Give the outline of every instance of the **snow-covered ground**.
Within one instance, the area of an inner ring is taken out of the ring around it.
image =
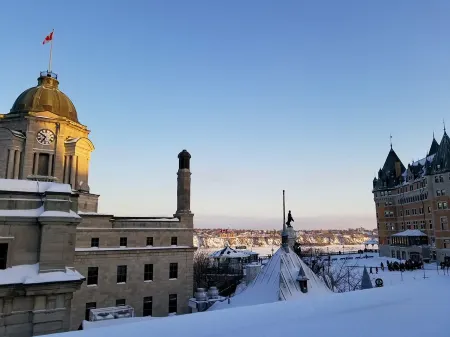
[[[380,333],[387,337],[407,336],[412,337],[432,336],[437,337],[449,337],[449,331],[445,324],[448,320],[450,305],[447,294],[450,284],[450,277],[441,275],[418,282],[402,283],[393,286],[318,297],[307,297],[301,300],[286,301],[172,317],[82,331],[71,332],[56,335],[62,337],[121,337],[125,336],[142,337],[159,336],[182,337],[254,337],[294,336],[307,335],[317,337],[341,336],[350,337],[379,337]]]
[[[372,266],[372,274],[369,274],[373,284],[375,287],[375,281],[377,278],[381,278],[385,287],[389,286],[426,280],[430,278],[435,278],[444,275],[444,271],[437,268],[437,264],[425,264],[424,270],[418,270],[399,272],[401,271],[388,271],[387,265],[387,261],[394,262],[400,262],[399,260],[386,257],[379,257],[379,255],[374,253],[366,253],[359,255],[352,254],[348,255],[331,255],[331,260],[332,268],[340,269],[343,265],[345,268],[349,267],[356,276],[361,278],[362,276],[364,265],[369,272]],[[381,262],[385,266],[384,271],[381,270]],[[376,272],[376,267],[378,267],[378,275]],[[365,258],[366,255],[370,258]]]

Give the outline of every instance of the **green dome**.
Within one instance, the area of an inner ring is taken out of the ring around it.
[[[75,122],[79,123],[75,107],[70,99],[62,92],[58,88],[59,83],[55,74],[49,73],[41,73],[41,75],[38,79],[38,85],[26,90],[18,96],[10,111],[11,113],[24,112],[36,112],[49,111],[59,116],[67,118]]]

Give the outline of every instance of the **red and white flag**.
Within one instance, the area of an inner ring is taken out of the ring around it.
[[[48,43],[53,40],[53,31],[48,35],[46,36],[42,44],[44,44]]]

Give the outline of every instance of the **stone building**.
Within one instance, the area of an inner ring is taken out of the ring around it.
[[[88,137],[90,130],[79,122],[77,112],[72,102],[59,88],[59,82],[56,74],[43,71],[38,79],[38,85],[27,90],[18,96],[9,113],[0,115],[0,193],[7,193],[6,197],[0,200],[0,208],[9,213],[5,219],[0,215],[0,261],[0,271],[5,273],[24,264],[31,265],[43,272],[49,272],[42,267],[48,264],[55,272],[76,273],[79,278],[71,283],[70,289],[50,287],[45,288],[48,296],[57,296],[44,302],[41,297],[35,300],[26,299],[27,310],[56,309],[64,308],[65,312],[61,325],[34,329],[33,316],[27,315],[29,328],[20,330],[16,336],[27,336],[79,328],[83,320],[88,318],[90,309],[127,305],[133,306],[136,316],[163,316],[187,313],[193,285],[193,215],[190,209],[190,188],[191,184],[190,155],[185,149],[178,156],[177,210],[172,217],[123,217],[97,213],[99,195],[90,193],[89,180],[89,160],[94,147]],[[65,235],[57,235],[52,232],[46,237],[48,248],[64,245],[64,253],[57,256],[50,255],[38,245],[44,244],[37,239],[47,233],[42,221],[46,220],[47,210],[67,213],[52,214],[55,231]],[[15,300],[2,300],[0,279],[0,337],[2,326],[9,326],[5,317],[16,311]],[[33,215],[29,227],[17,225],[25,211]],[[15,236],[19,229],[27,231],[24,238]],[[47,190],[33,190],[34,186],[45,186],[49,186]],[[65,294],[64,301],[56,295],[61,293]],[[53,189],[65,191],[56,195]],[[28,184],[24,193],[21,184]],[[27,236],[33,237],[32,241],[24,240]],[[3,245],[11,239],[14,244]],[[38,206],[40,200],[45,206]]]
[[[380,255],[404,259],[426,259],[443,261],[446,256],[450,256],[450,230],[448,222],[449,212],[450,170],[450,139],[445,130],[440,145],[433,136],[432,144],[423,159],[412,162],[405,167],[391,146],[389,153],[383,166],[378,172],[378,176],[373,179],[373,192],[376,209],[377,226],[379,234],[379,243]]]
[[[77,196],[68,185],[45,182],[0,179],[0,336],[19,337],[45,334],[66,331],[70,328],[70,313],[73,294],[80,286],[85,278],[73,268],[74,263],[76,228],[81,219],[76,212]]]

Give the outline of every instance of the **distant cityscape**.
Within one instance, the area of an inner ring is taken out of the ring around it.
[[[222,248],[226,245],[234,246],[259,247],[279,246],[281,243],[281,230],[256,230],[234,229],[194,229],[194,246],[201,248]],[[359,245],[368,240],[379,237],[377,229],[372,229],[358,228],[356,229],[339,229],[317,230],[304,230],[296,231],[297,241],[301,244],[307,246],[349,245]]]

